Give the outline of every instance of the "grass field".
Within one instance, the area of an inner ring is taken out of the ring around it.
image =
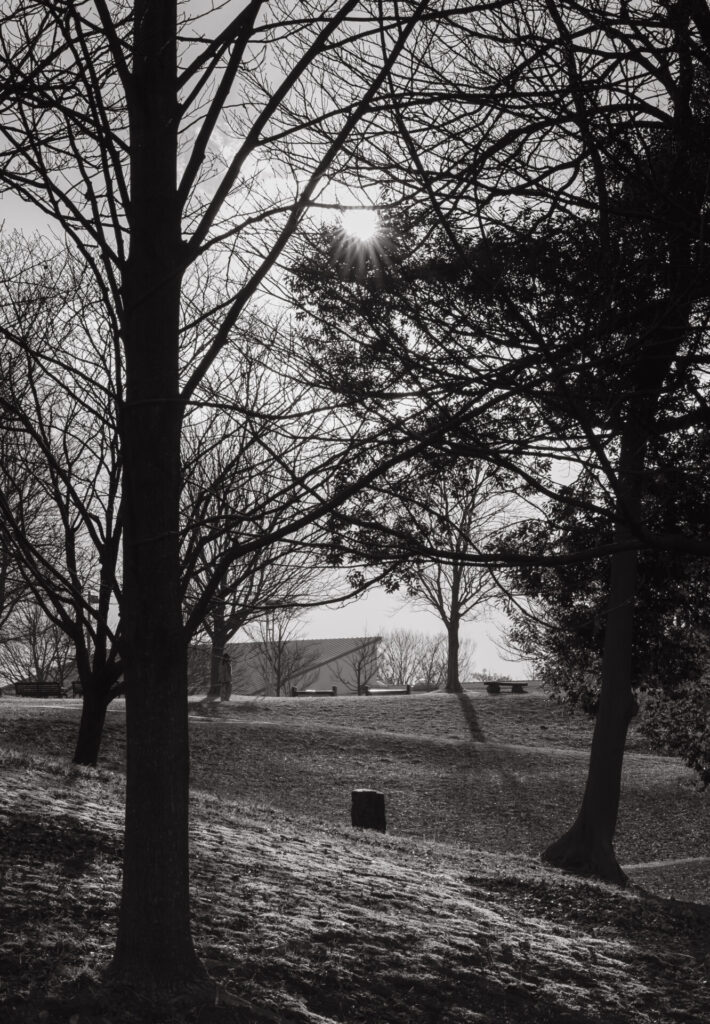
[[[657,893],[621,892],[545,870],[537,862],[538,851],[570,821],[581,797],[591,726],[539,696],[436,695],[298,700],[238,698],[208,715],[201,704],[191,704],[195,933],[213,977],[278,1020],[335,1024],[496,1021],[699,1021],[710,1016],[710,912],[706,905],[709,870],[702,862],[631,870],[631,878]],[[112,1002],[97,985],[98,969],[110,955],[120,877],[123,717],[120,704],[109,714],[100,769],[75,769],[68,765],[78,717],[78,703],[5,699],[0,702],[0,809],[3,931],[0,941],[0,1021],[71,1021],[76,1024],[149,1020],[244,1021],[262,1019],[255,1010],[229,1004],[188,1017],[173,1007],[135,1006],[127,996]],[[622,863],[637,864],[708,855],[708,800],[679,761],[650,754],[633,734],[625,771],[618,849]],[[388,835],[355,832],[349,828],[350,791],[361,786],[382,789],[387,801]]]

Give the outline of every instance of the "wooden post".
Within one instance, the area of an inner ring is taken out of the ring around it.
[[[352,791],[351,823],[353,827],[366,828],[386,832],[385,805],[384,794],[373,790],[360,789]]]

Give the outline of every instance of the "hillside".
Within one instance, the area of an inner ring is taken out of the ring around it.
[[[0,708],[2,927],[0,943],[0,1020],[11,1023],[70,1021],[74,1024],[275,1020],[305,1024],[524,1022],[701,1022],[710,1016],[710,909],[657,898],[635,889],[622,892],[546,870],[519,847],[559,827],[568,789],[573,796],[585,763],[579,747],[559,747],[549,708],[545,712],[555,745],[533,742],[536,711],[519,704],[473,705],[479,730],[490,739],[471,741],[471,727],[453,698],[402,698],[365,700],[234,702],[211,718],[193,718],[193,869],[196,942],[213,976],[226,990],[222,1005],[193,1017],[173,1007],[138,1005],[129,992],[102,994],[95,981],[110,955],[120,878],[122,712],[119,707],[109,718],[104,768],[72,769],[61,752],[69,749],[78,709],[9,701]],[[702,847],[708,805],[677,761],[634,754],[625,797],[636,788],[642,820],[634,830],[627,810],[625,840],[631,857],[642,857],[649,831],[677,857]],[[383,781],[392,828],[386,837],[351,830],[347,823],[349,787]],[[668,815],[696,813],[682,837],[659,820],[661,800]],[[476,848],[470,827],[456,818],[474,808],[484,841]],[[503,741],[496,732],[505,716],[522,718]],[[526,812],[547,791],[550,806]]]
[[[538,696],[455,696],[429,694],[407,697],[293,699],[238,698],[206,715],[204,704],[191,704],[192,788],[277,809],[325,824],[340,825],[348,822],[352,788],[377,788],[385,793],[390,833],[455,843],[489,852],[537,854],[576,813],[584,786],[591,722]],[[694,776],[678,759],[650,755],[633,735],[625,766],[617,849],[623,866],[707,856],[710,833],[710,799],[697,786]],[[8,700],[0,714],[0,740],[29,749],[36,747],[62,760],[73,747],[79,705],[71,701],[39,702]],[[707,899],[710,866],[690,864],[655,871],[645,867],[631,874],[660,895],[697,900]],[[120,770],[123,762],[123,705],[119,701],[108,717],[101,764]]]

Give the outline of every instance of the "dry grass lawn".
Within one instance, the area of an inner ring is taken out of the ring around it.
[[[199,704],[192,707],[194,911],[196,943],[214,978],[240,1000],[192,1011],[99,987],[100,969],[110,957],[120,882],[123,716],[120,706],[109,715],[101,768],[77,770],[68,764],[79,707],[2,698],[0,708],[0,1022],[96,1024],[279,1021],[297,1024],[467,1024],[471,1022],[593,1022],[659,1024],[710,1020],[710,908],[698,901],[707,898],[708,867],[698,863],[631,873],[656,895],[633,888],[625,893],[542,869],[535,855],[571,819],[584,781],[590,726],[538,697],[422,695],[408,698],[238,699],[208,715]],[[639,743],[627,759],[618,848],[628,863],[707,855],[708,800],[679,762],[644,753]],[[364,785],[386,793],[389,831],[386,837],[349,829],[350,790]]]

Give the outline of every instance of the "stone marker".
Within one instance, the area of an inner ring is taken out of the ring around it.
[[[385,805],[384,794],[377,791],[365,789],[352,790],[351,823],[355,827],[374,829],[386,833]]]

